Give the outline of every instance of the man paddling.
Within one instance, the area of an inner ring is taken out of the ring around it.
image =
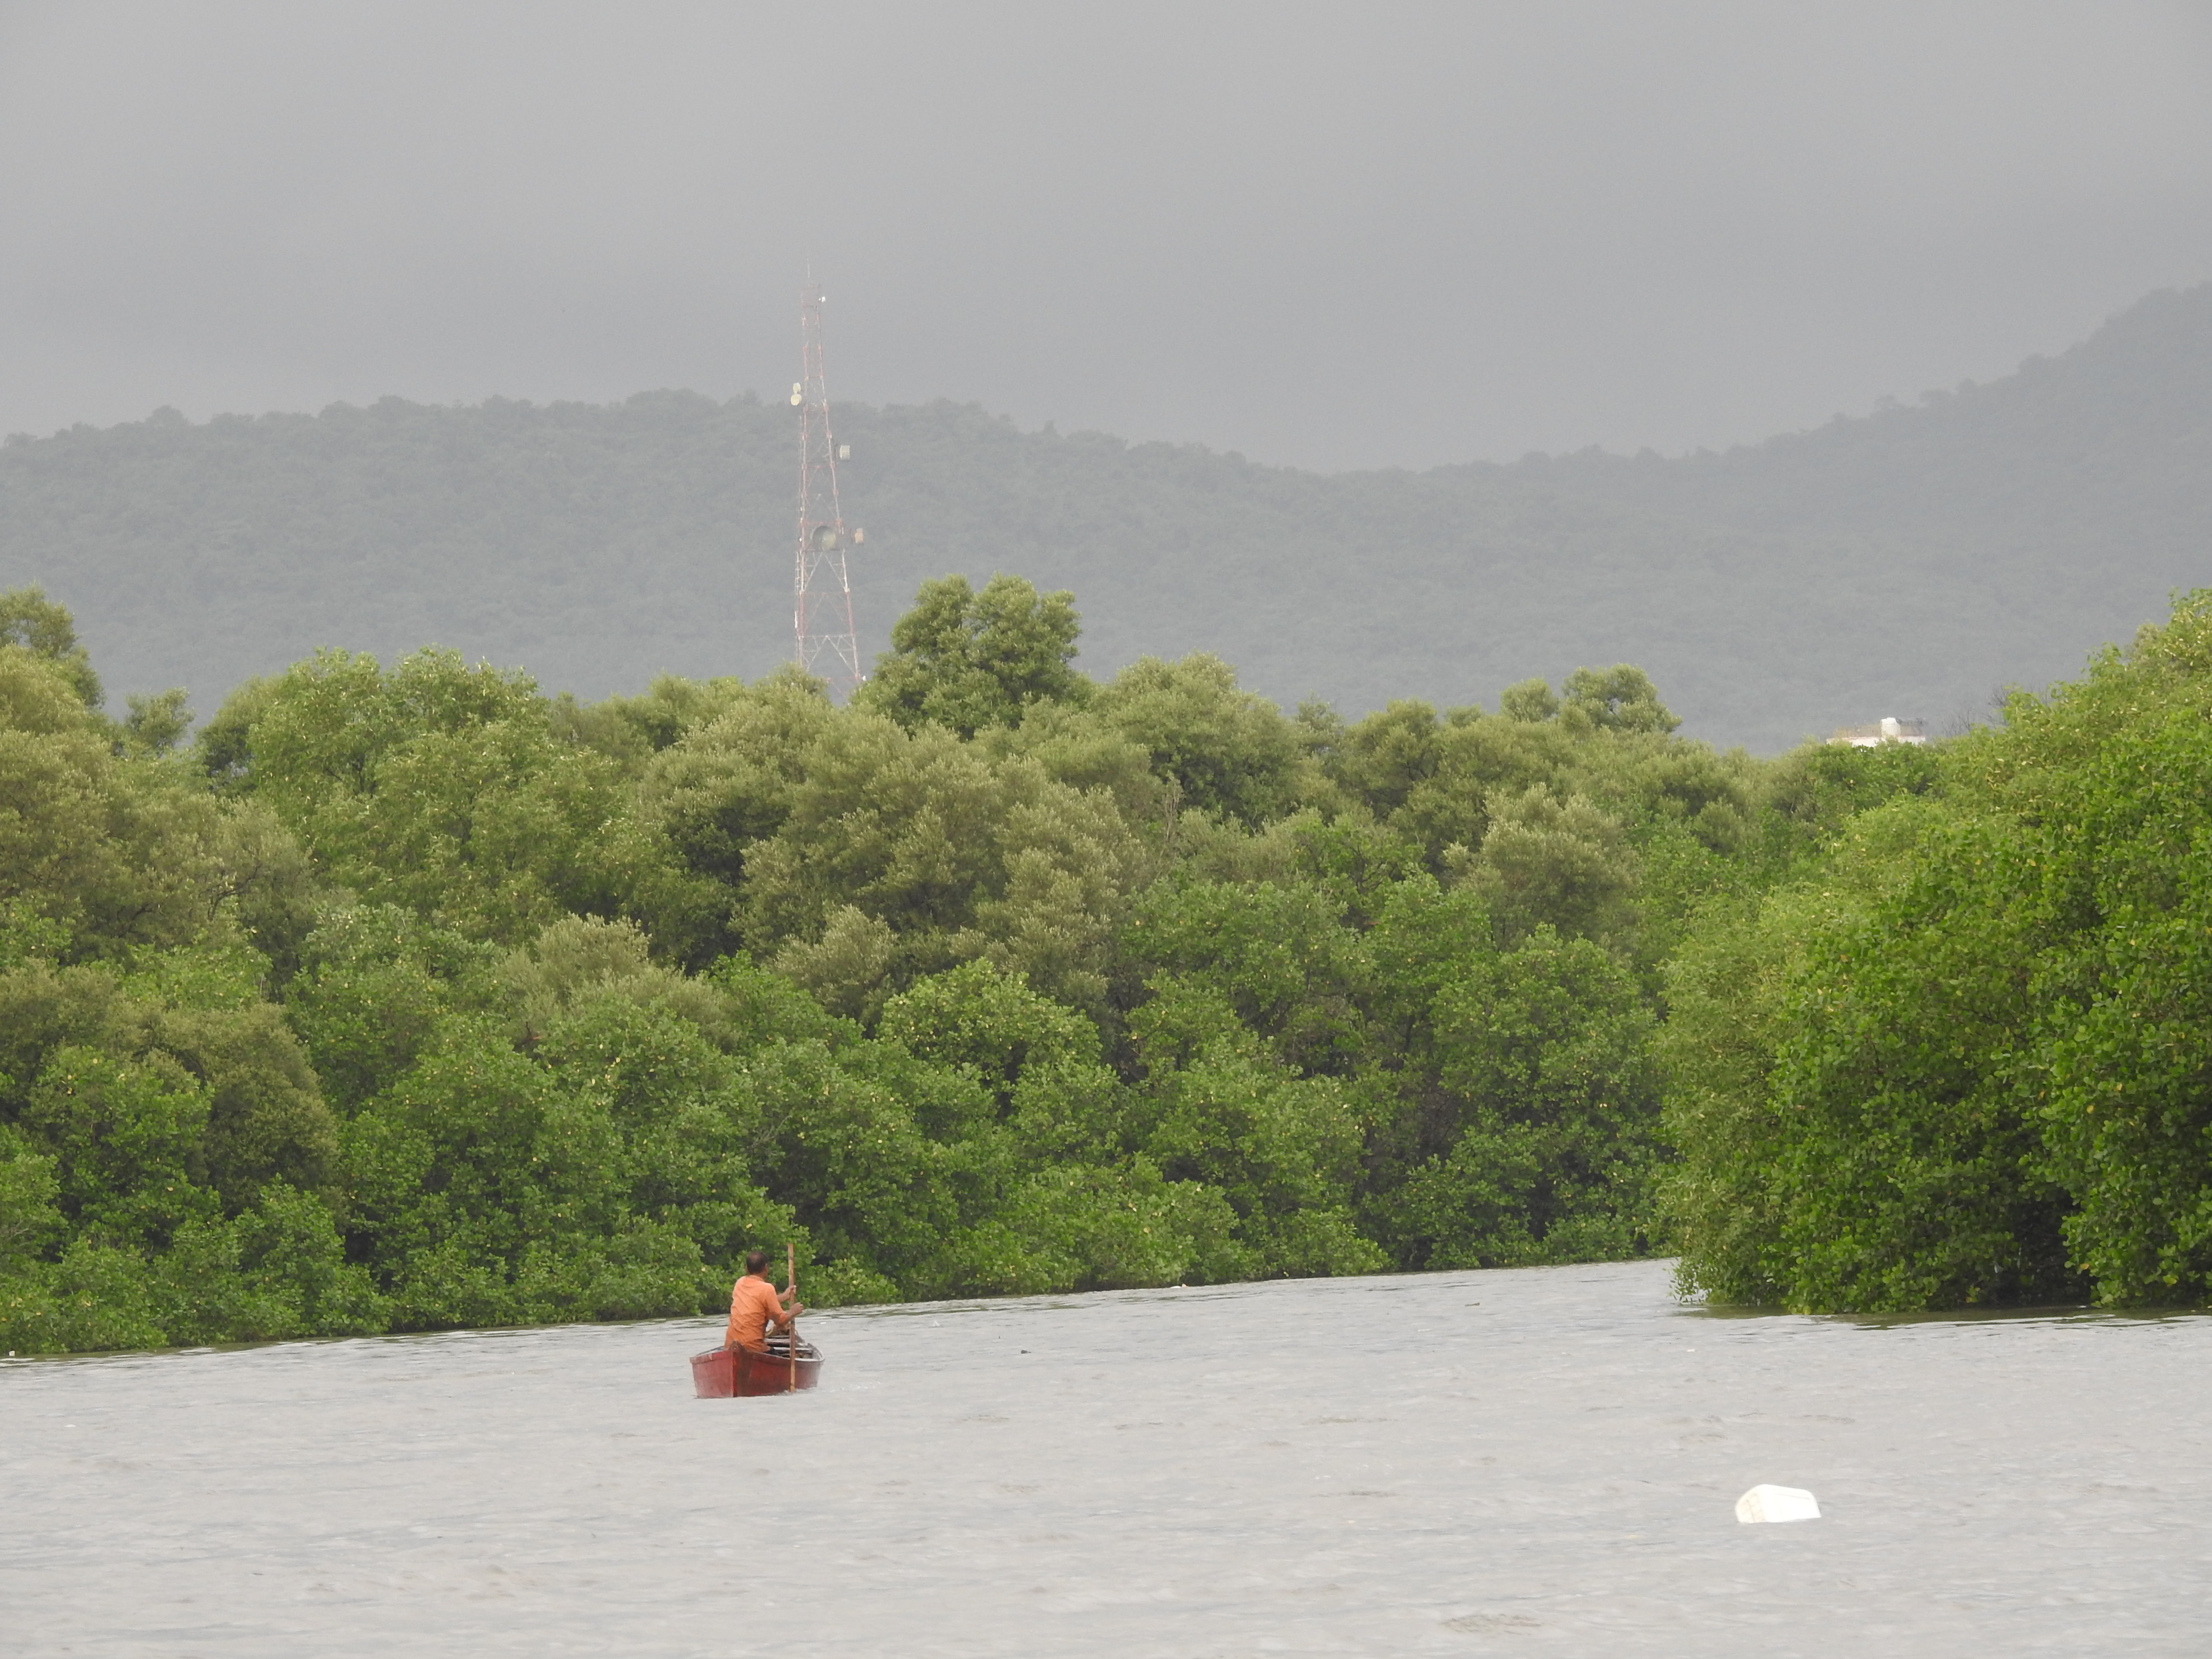
[[[779,1293],[765,1276],[769,1259],[765,1250],[755,1249],[745,1257],[746,1273],[734,1283],[725,1346],[742,1348],[757,1354],[767,1352],[767,1334],[789,1332],[793,1319],[805,1310],[790,1288]],[[792,1298],[787,1309],[785,1298]]]

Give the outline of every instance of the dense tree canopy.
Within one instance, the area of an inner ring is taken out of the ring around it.
[[[1285,716],[1211,657],[1139,663],[1101,684],[1073,671],[1073,606],[1005,578],[930,586],[877,678],[845,708],[804,676],[684,682],[587,706],[436,650],[391,664],[331,651],[242,689],[184,745],[180,696],[108,720],[66,615],[33,592],[0,599],[0,1335],[19,1352],[692,1312],[717,1307],[745,1248],[792,1243],[819,1301],[871,1300],[1583,1260],[1681,1249],[1685,1285],[1725,1300],[1892,1309],[2087,1293],[2124,1302],[2202,1297],[2212,1271],[2209,974],[2212,599],[2194,598],[2075,685],[2011,702],[2005,723],[1933,750],[1809,748],[1768,763],[1685,740],[1645,676],[1620,665],[1510,689],[1498,713],[1401,701],[1354,722],[1316,705]]]
[[[1885,1310],[2019,1300],[2201,1301],[2212,1288],[2212,593],[2200,592],[2045,698],[2015,693],[2002,727],[1979,730],[1932,755],[1886,754],[1846,767],[1823,755],[1808,760],[1802,793],[1842,817],[1822,859],[1762,896],[1714,909],[1674,962],[1666,1048],[1679,1082],[1668,1124],[1685,1158],[1669,1182],[1690,1285],[1728,1298],[1814,1308]]]

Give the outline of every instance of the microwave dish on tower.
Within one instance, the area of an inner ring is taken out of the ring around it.
[[[860,665],[844,548],[860,540],[858,529],[848,532],[842,522],[836,469],[838,451],[832,438],[822,350],[822,308],[825,298],[810,274],[801,301],[802,380],[794,385],[791,403],[799,410],[801,441],[795,581],[796,661],[805,672],[829,682],[833,694],[848,694],[866,678]]]

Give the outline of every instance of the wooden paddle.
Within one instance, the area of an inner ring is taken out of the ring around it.
[[[788,1321],[789,1364],[787,1376],[787,1392],[796,1391],[799,1344],[796,1326],[796,1306],[795,1245],[787,1243],[787,1291],[791,1296],[794,1310]]]

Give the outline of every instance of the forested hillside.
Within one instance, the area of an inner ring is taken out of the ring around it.
[[[1769,752],[1837,725],[1894,713],[1944,725],[1988,713],[1996,687],[2046,683],[2200,577],[2212,502],[2212,287],[2151,297],[2074,349],[1999,381],[1713,457],[1573,457],[1407,472],[1309,475],[1197,449],[1016,428],[972,407],[842,408],[847,516],[869,532],[854,565],[865,651],[874,654],[906,597],[929,576],[1012,570],[1085,596],[1087,669],[1103,676],[1147,653],[1216,652],[1285,706],[1315,695],[1355,715],[1400,695],[1466,703],[1568,663],[1637,661],[1656,675],[1692,733]],[[240,681],[329,644],[392,656],[433,641],[589,697],[641,690],[654,672],[758,676],[787,654],[794,432],[784,405],[659,392],[612,406],[374,407],[78,430],[0,447],[0,582],[38,583],[70,607],[118,690],[185,686],[204,712]]]

